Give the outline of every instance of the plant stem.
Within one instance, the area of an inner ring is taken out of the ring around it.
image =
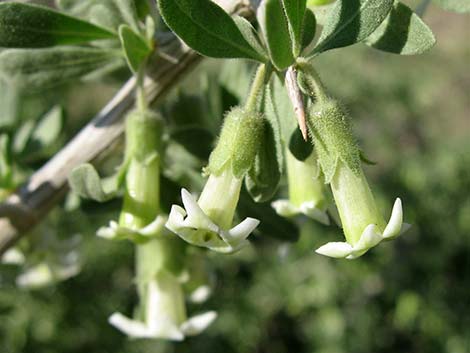
[[[321,102],[328,99],[328,94],[326,89],[322,82],[320,77],[317,72],[311,64],[306,60],[298,59],[297,65],[302,76],[303,80],[299,80],[300,87],[304,92],[306,94],[312,98],[312,100],[317,100]]]
[[[147,103],[144,86],[145,76],[145,71],[146,67],[145,63],[144,63],[139,70],[136,75],[136,104],[139,111],[144,112],[146,111],[148,105]]]
[[[266,71],[266,67],[264,64],[260,64],[256,72],[255,76],[251,85],[250,91],[244,108],[248,111],[256,109],[257,101],[258,103],[258,98],[263,89],[265,82]]]

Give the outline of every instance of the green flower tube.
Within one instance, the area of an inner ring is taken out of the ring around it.
[[[207,312],[188,319],[185,304],[185,298],[182,286],[184,270],[184,244],[176,237],[163,234],[166,217],[160,216],[160,152],[162,120],[156,113],[138,110],[128,114],[126,122],[126,143],[125,160],[127,164],[125,194],[119,222],[111,222],[109,226],[98,231],[98,235],[113,239],[129,239],[136,243],[136,280],[139,297],[139,307],[132,319],[118,312],[110,315],[109,322],[122,332],[133,338],[162,339],[180,341],[187,336],[198,334],[211,324],[216,317],[216,312]]]
[[[151,237],[159,236],[167,219],[160,215],[160,157],[162,126],[162,119],[158,114],[150,111],[133,111],[126,117],[126,141],[125,162],[127,166],[125,178],[126,184],[124,199],[119,222],[111,221],[108,227],[98,229],[98,235],[110,239],[123,239],[127,238],[139,243],[148,241]]]
[[[184,275],[184,244],[177,237],[166,237],[158,239],[153,239],[143,245],[137,245],[136,261],[137,275],[137,284],[139,296],[139,307],[133,320],[118,312],[111,315],[108,322],[132,338],[139,338],[164,339],[178,341],[182,341],[185,337],[199,334],[211,324],[217,316],[215,312],[211,311],[196,315],[188,319],[185,304],[185,297],[182,286]]]
[[[235,108],[227,114],[217,146],[211,154],[208,165],[205,171],[209,176],[198,201],[187,190],[181,189],[182,200],[185,208],[173,204],[166,227],[189,243],[195,245],[208,248],[217,252],[230,253],[235,251],[247,244],[246,239],[259,223],[258,219],[248,218],[236,226],[232,227],[233,220],[240,193],[243,178],[253,164],[257,153],[264,126],[262,117],[253,111],[240,108]]]
[[[353,259],[359,257],[383,240],[392,239],[406,230],[408,225],[403,223],[403,216],[401,200],[397,198],[393,207],[390,220],[387,224],[378,208],[362,169],[359,150],[352,133],[349,116],[337,101],[323,96],[311,109],[308,124],[312,134],[319,160],[326,182],[330,184],[342,224],[346,242],[330,242],[317,249],[317,253],[332,257]]]
[[[327,201],[325,194],[324,182],[317,164],[317,157],[315,151],[304,161],[297,160],[287,148],[286,150],[286,161],[288,182],[289,200],[283,199],[272,202],[272,206],[280,216],[290,217],[299,214],[303,214],[324,224],[329,225],[329,220],[327,213],[326,215]]]

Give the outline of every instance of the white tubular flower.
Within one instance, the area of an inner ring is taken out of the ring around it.
[[[97,231],[97,235],[106,239],[117,240],[127,239],[137,243],[143,243],[162,235],[167,217],[160,214],[160,150],[162,127],[162,120],[158,114],[150,111],[132,111],[126,118],[126,156],[127,166],[125,175],[126,187],[119,222],[110,221],[108,227],[102,227]]]
[[[54,233],[45,232],[38,234],[37,243],[31,243],[32,249],[36,251],[40,254],[39,258],[29,257],[17,249],[17,256],[19,261],[23,257],[23,262],[17,263],[22,265],[21,272],[16,278],[16,285],[21,288],[30,289],[36,289],[55,284],[60,281],[66,280],[78,274],[81,269],[81,263],[79,253],[77,249],[81,238],[79,235],[75,235],[65,240],[59,240]]]
[[[13,265],[20,265],[24,263],[25,261],[25,257],[23,253],[17,248],[10,248],[4,253],[0,259],[2,264]]]
[[[16,278],[16,284],[18,287],[32,289],[44,287],[54,283],[68,279],[80,273],[81,267],[78,263],[62,264],[53,264],[45,262],[42,262],[26,270]]]
[[[97,235],[104,238],[112,240],[118,240],[127,239],[131,240],[136,243],[142,243],[147,241],[152,238],[160,236],[164,230],[165,224],[167,220],[166,216],[158,215],[154,221],[147,225],[139,229],[133,229],[129,227],[121,226],[115,221],[111,220],[108,227],[100,227],[97,232]]]
[[[330,221],[326,212],[327,202],[324,192],[324,184],[317,163],[315,151],[304,161],[298,161],[287,149],[286,155],[289,195],[289,199],[274,200],[271,204],[278,214],[285,217],[291,217],[299,214],[303,214],[325,225],[329,225]]]
[[[217,315],[213,310],[187,319],[183,292],[179,280],[172,273],[162,270],[148,283],[147,288],[146,302],[143,306],[142,320],[137,320],[131,319],[119,313],[112,314],[109,319],[109,323],[124,333],[133,338],[167,339],[168,340],[181,341],[187,336],[197,335],[208,327],[215,319]]]
[[[230,253],[238,250],[248,243],[246,239],[259,223],[258,219],[248,218],[236,226],[231,228],[240,193],[243,177],[252,166],[258,150],[259,143],[264,126],[263,120],[258,114],[246,111],[240,108],[236,108],[227,114],[217,146],[210,156],[209,164],[205,171],[209,173],[209,177],[198,201],[184,188],[181,193],[184,208],[173,204],[166,227],[189,243],[197,246],[206,247],[217,252]]]
[[[408,229],[409,225],[403,223],[403,216],[401,200],[396,199],[392,212],[390,222],[386,223],[377,206],[361,167],[360,153],[352,134],[349,118],[338,102],[330,99],[326,99],[313,107],[310,117],[309,124],[314,137],[315,148],[318,154],[320,164],[326,180],[330,184],[342,224],[346,242],[330,242],[317,249],[317,253],[331,257],[340,258],[354,259],[364,254],[383,240],[391,240]]]
[[[403,216],[401,199],[397,198],[394,204],[389,222],[386,224],[384,219],[378,209],[375,201],[362,171],[358,177],[348,169],[344,164],[340,163],[331,183],[331,186],[342,223],[344,233],[346,238],[346,242],[331,242],[324,245],[316,250],[317,253],[331,257],[353,259],[362,255],[383,240],[390,240],[396,237],[408,229],[409,225],[403,223]]]
[[[211,175],[198,201],[184,188],[181,192],[184,208],[173,204],[166,227],[186,241],[191,244],[208,248],[215,251],[225,253],[231,253],[240,249],[248,243],[246,239],[259,224],[259,220],[252,218],[247,218],[235,227],[230,228],[238,201],[242,180],[234,177],[227,170],[219,176]]]

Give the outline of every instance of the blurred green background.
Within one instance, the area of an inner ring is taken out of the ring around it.
[[[0,275],[0,353],[80,353],[84,352],[123,353],[157,353],[161,352],[228,353],[335,353],[394,352],[461,353],[470,352],[470,24],[468,16],[452,14],[431,6],[424,18],[437,36],[437,47],[422,56],[404,57],[384,54],[361,45],[342,50],[328,52],[317,60],[316,65],[326,84],[350,109],[359,141],[370,159],[379,163],[365,168],[383,209],[389,213],[395,197],[402,197],[406,222],[414,224],[410,231],[393,242],[382,244],[356,261],[336,260],[316,255],[313,250],[327,241],[341,238],[341,231],[334,227],[325,227],[305,219],[297,220],[302,231],[298,243],[284,243],[262,234],[255,237],[252,246],[232,256],[207,254],[209,267],[213,269],[214,292],[203,308],[217,310],[219,317],[209,329],[199,336],[175,344],[146,340],[130,340],[107,323],[107,317],[115,311],[130,313],[137,300],[133,283],[133,247],[127,242],[111,242],[97,238],[94,233],[99,226],[117,217],[119,201],[103,205],[86,203],[77,208],[64,204],[57,208],[37,232],[53,232],[63,239],[81,233],[80,254],[83,266],[80,274],[66,281],[38,290],[21,290],[14,286],[15,268],[3,265]],[[29,164],[30,168],[39,166],[93,116],[118,88],[119,74],[102,82],[76,85],[24,98],[18,114],[23,121],[34,118],[54,101],[62,103],[67,114],[64,132],[48,153]],[[220,68],[220,62],[208,60],[185,81],[192,86]],[[236,103],[234,94],[223,104]],[[195,173],[204,162],[195,163]],[[236,65],[232,60],[224,65]]]

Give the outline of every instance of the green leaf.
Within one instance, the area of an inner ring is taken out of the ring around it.
[[[452,11],[460,13],[466,13],[470,12],[470,1],[466,0],[434,0],[435,3],[441,7],[446,10]]]
[[[45,114],[33,128],[26,144],[21,151],[22,154],[27,156],[41,152],[41,150],[50,146],[56,142],[62,130],[64,121],[64,114],[63,109],[59,106],[55,106]],[[14,147],[18,147],[16,144],[17,141],[15,137],[15,143]]]
[[[263,0],[257,10],[257,19],[261,29],[264,38],[267,45],[270,57],[273,64],[278,70],[282,70],[291,65],[294,61],[294,57],[291,50],[287,48],[292,48],[287,21],[279,0]]]
[[[337,0],[327,14],[327,20],[313,53],[316,54],[336,48],[344,47],[354,44],[363,40],[367,37],[385,20],[393,5],[393,0]]]
[[[315,36],[316,30],[316,18],[314,12],[309,9],[307,9],[304,18],[304,24],[302,38],[302,48],[304,48],[308,46],[313,40]]]
[[[135,73],[137,72],[143,63],[148,57],[151,54],[152,50],[145,38],[138,34],[133,31],[130,26],[126,25],[121,25],[119,28],[119,36],[121,43],[122,47],[124,51],[127,62],[131,70]]]
[[[38,49],[33,50],[29,49],[9,49],[0,53],[0,74],[8,81],[12,82],[21,89],[31,91],[57,85],[76,78],[83,76],[116,60],[121,60],[121,54],[115,50],[96,48],[74,47],[54,47],[50,48]]]
[[[12,184],[12,170],[10,157],[9,140],[9,136],[6,134],[0,134],[0,188],[10,188]]]
[[[280,118],[277,114],[274,107],[271,93],[271,89],[267,87],[265,92],[263,106],[263,111],[265,118],[265,124],[264,133],[261,139],[258,153],[253,166],[250,170],[245,180],[245,184],[248,191],[252,197],[256,202],[264,202],[270,200],[274,195],[278,188],[283,169],[284,159],[283,150],[283,146],[281,138],[281,128],[279,120]]]
[[[63,14],[45,7],[27,4],[9,2],[0,4],[0,47],[15,48],[38,48],[61,45],[79,44],[101,39],[110,39],[115,38],[115,34],[103,28],[97,26],[85,21]]]
[[[81,197],[87,199],[103,202],[107,201],[115,197],[119,187],[122,182],[124,173],[120,172],[113,176],[107,178],[101,179],[97,171],[92,165],[87,163],[88,164],[83,164],[73,169],[68,179],[71,189]]]
[[[289,149],[292,154],[297,160],[302,161],[306,160],[311,154],[313,150],[313,145],[309,138],[308,142],[304,140],[300,129],[296,129],[292,134],[289,143]]]
[[[244,18],[240,16],[234,16],[233,19],[242,34],[247,42],[249,43],[252,48],[256,50],[259,55],[263,57],[265,61],[268,61],[268,55],[259,38],[254,28],[249,21]]]
[[[0,79],[0,92],[3,92],[0,95],[0,129],[4,128],[8,128],[15,127],[17,123],[21,105],[20,102],[21,97],[21,93],[18,87],[14,86],[10,84],[4,79]]]
[[[232,18],[221,8],[210,0],[159,0],[158,3],[161,15],[168,26],[189,46],[203,55],[211,57],[222,58],[246,58],[264,62],[264,58],[257,53],[246,40]]]
[[[287,20],[288,28],[292,45],[292,52],[294,57],[298,57],[301,51],[302,47],[303,36],[304,20],[306,8],[306,0],[281,0],[284,9]]]
[[[420,54],[431,48],[436,42],[434,35],[428,26],[423,22],[419,16],[412,11],[409,7],[402,3],[397,1],[385,21],[365,40],[365,44],[382,51],[404,55],[411,55]]]
[[[35,127],[35,120],[27,120],[20,125],[17,130],[14,136],[12,145],[12,149],[14,153],[18,155],[23,153],[26,147]]]
[[[297,130],[299,130],[296,118],[292,104],[287,93],[287,91],[281,80],[276,78],[271,81],[271,89],[272,101],[275,113],[279,120],[281,134],[281,138],[285,146],[289,144],[292,136]]]

